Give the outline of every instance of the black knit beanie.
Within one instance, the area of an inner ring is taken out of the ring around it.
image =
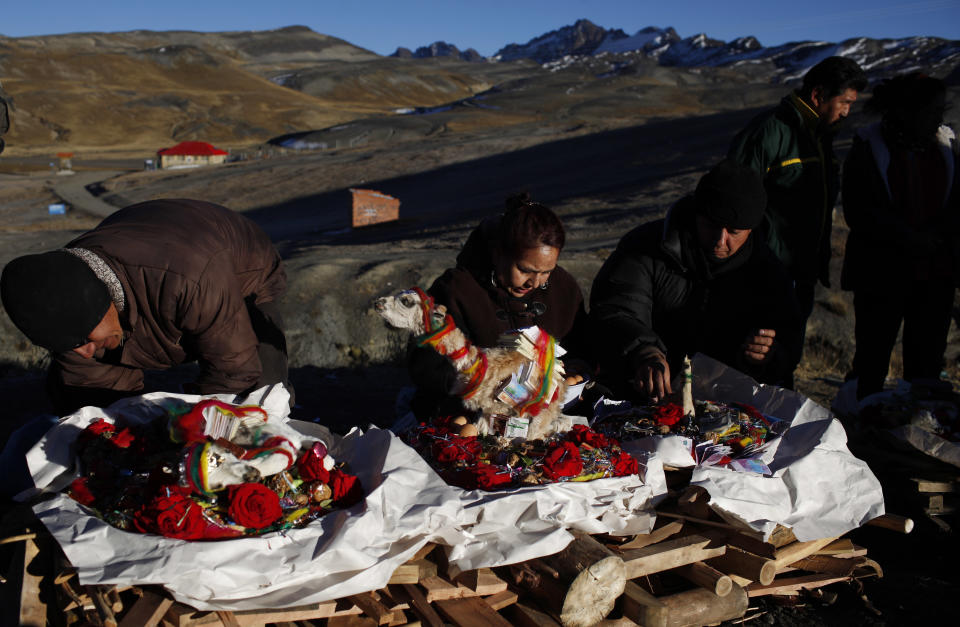
[[[766,205],[767,198],[761,177],[756,171],[748,167],[737,164],[726,158],[702,177],[697,186],[694,196],[698,212],[720,226],[732,229],[754,229],[761,223]]]
[[[88,335],[101,322],[109,307],[111,300],[108,288],[95,274],[84,261],[69,253],[60,250],[20,257],[8,262],[0,278],[0,294],[5,310],[13,322],[33,343],[58,353],[72,349],[85,342]]]

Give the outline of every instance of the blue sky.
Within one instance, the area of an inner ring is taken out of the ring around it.
[[[960,40],[960,0],[924,0],[907,2],[895,0],[802,0],[794,2],[725,0],[356,0],[349,1],[301,0],[167,0],[147,2],[136,0],[41,0],[37,2],[5,2],[0,15],[0,34],[12,37],[86,31],[119,31],[136,29],[213,31],[273,29],[298,23],[381,54],[391,54],[399,45],[413,49],[440,40],[491,55],[507,43],[521,43],[584,17],[605,28],[620,28],[631,34],[646,26],[673,26],[682,38],[703,32],[712,37],[728,41],[740,36],[755,35],[765,46],[800,40],[840,41],[852,37],[896,38],[922,34]]]

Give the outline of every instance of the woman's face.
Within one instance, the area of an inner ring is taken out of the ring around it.
[[[497,260],[497,278],[500,284],[514,297],[523,297],[527,295],[533,290],[545,285],[556,266],[560,250],[551,246],[544,245],[536,247],[524,249],[517,255],[511,258],[503,255]]]

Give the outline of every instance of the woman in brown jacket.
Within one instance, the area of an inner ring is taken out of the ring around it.
[[[531,202],[527,194],[508,197],[505,213],[484,220],[471,234],[458,256],[456,267],[446,270],[427,291],[437,303],[445,305],[457,326],[476,345],[483,348],[495,346],[503,332],[536,325],[554,336],[567,353],[563,360],[567,376],[588,375],[592,369],[587,342],[587,318],[582,293],[574,278],[556,263],[565,242],[565,232],[559,217],[542,204]],[[412,409],[418,418],[463,413],[459,400],[448,394],[454,383],[455,372],[447,359],[428,349],[411,350],[410,373],[418,388]]]

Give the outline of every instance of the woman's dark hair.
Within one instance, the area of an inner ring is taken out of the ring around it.
[[[920,72],[913,72],[884,80],[873,88],[871,99],[865,104],[865,110],[886,115],[890,113],[908,113],[919,110],[934,103],[938,98],[944,98],[946,93],[946,85],[942,80],[931,77]]]
[[[505,210],[500,223],[498,242],[501,251],[511,256],[515,256],[526,249],[547,246],[562,249],[565,243],[565,230],[560,220],[552,210],[542,204],[531,201],[528,193],[524,192],[506,198]]]

